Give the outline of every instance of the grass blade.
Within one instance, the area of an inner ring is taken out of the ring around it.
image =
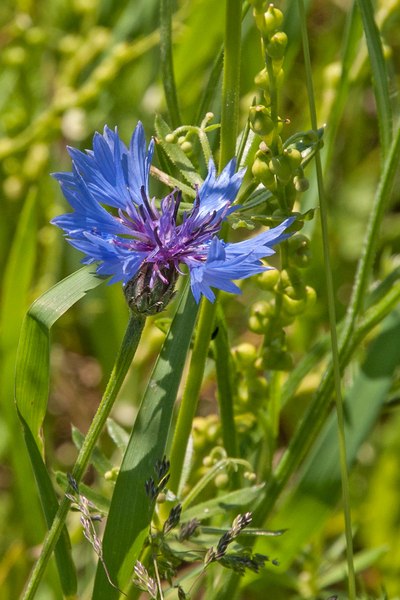
[[[123,460],[113,496],[103,542],[104,560],[113,583],[122,589],[126,586],[149,530],[152,514],[150,503],[145,491],[145,481],[154,475],[154,464],[161,459],[165,451],[174,405],[198,310],[188,285],[186,291],[181,300],[146,390]],[[99,563],[92,600],[111,600],[118,597],[118,592],[108,584],[103,566]]]
[[[362,17],[364,31],[366,39],[371,66],[373,86],[377,108],[378,119],[381,139],[382,155],[385,159],[389,149],[392,137],[392,108],[390,100],[387,68],[383,53],[382,43],[379,31],[374,19],[374,13],[371,0],[360,0],[358,2]]]

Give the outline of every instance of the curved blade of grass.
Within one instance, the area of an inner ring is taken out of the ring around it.
[[[382,155],[385,159],[389,149],[392,137],[392,108],[390,100],[387,68],[383,53],[382,43],[379,31],[374,19],[374,15],[373,6],[371,0],[358,0],[358,4],[361,12],[364,31],[366,39],[371,66],[373,86],[376,103],[380,134],[381,138]]]
[[[126,586],[149,530],[153,509],[145,491],[145,483],[154,473],[154,464],[164,456],[175,401],[198,310],[198,308],[188,285],[171,325],[170,329],[149,381],[123,460],[113,496],[103,542],[103,555],[111,580],[122,589]],[[102,565],[99,563],[94,587],[93,600],[111,600],[118,597],[118,592],[109,585]]]
[[[160,5],[160,51],[161,73],[165,96],[172,126],[175,129],[181,125],[181,119],[177,92],[173,66],[172,43],[172,4],[171,0],[161,0]]]
[[[18,349],[16,368],[15,393],[18,410],[29,428],[41,453],[43,449],[43,443],[41,438],[40,431],[47,407],[49,380],[49,332],[51,327],[66,311],[89,291],[102,283],[107,277],[96,275],[96,265],[88,265],[66,278],[39,297],[30,307],[23,322]]]
[[[182,510],[181,522],[186,522],[196,517],[199,521],[221,514],[225,514],[233,510],[241,510],[245,507],[250,509],[262,499],[264,494],[265,488],[264,484],[256,485],[222,495],[216,498],[203,502]]]
[[[8,434],[5,438],[13,442],[9,445],[15,482],[14,510],[22,517],[27,543],[35,545],[40,542],[44,533],[44,525],[40,505],[35,492],[36,486],[27,454],[20,451],[23,441],[22,432],[13,400],[14,394],[14,374],[18,343],[22,321],[29,303],[28,296],[34,269],[36,254],[36,238],[37,234],[36,211],[37,189],[31,187],[20,216],[7,261],[2,284],[2,299],[0,317],[0,378],[1,382],[0,397],[1,410]]]
[[[49,380],[49,361],[50,349],[49,330],[56,320],[88,291],[99,285],[106,278],[96,275],[94,266],[90,265],[68,277],[41,296],[30,307],[24,319],[18,348],[15,381],[15,395],[18,413],[23,429],[24,436],[39,492],[41,502],[47,525],[50,527],[58,508],[58,500],[42,457],[43,447],[40,431],[47,407]],[[66,529],[65,528],[55,548],[55,554],[61,582],[65,595],[75,595],[77,588],[76,572],[70,554],[70,546]]]

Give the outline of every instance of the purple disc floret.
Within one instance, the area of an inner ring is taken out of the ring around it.
[[[149,197],[149,176],[154,144],[153,138],[146,152],[146,142],[143,125],[139,122],[133,134],[128,148],[119,138],[117,128],[114,132],[106,126],[102,135],[96,132],[93,139],[93,149],[85,153],[73,148],[68,148],[73,163],[73,172],[52,174],[59,181],[63,193],[74,211],[54,218],[51,222],[66,231],[68,243],[87,255],[81,262],[88,264],[98,261],[97,273],[113,275],[109,283],[122,281],[124,286],[143,268],[152,268],[150,288],[158,278],[167,284],[170,272],[172,280],[181,270],[181,265],[186,264],[189,270],[192,293],[198,303],[202,294],[213,302],[215,296],[211,287],[234,293],[240,293],[240,289],[232,280],[247,278],[268,269],[259,260],[274,253],[272,247],[291,235],[284,232],[294,219],[289,218],[279,225],[252,238],[238,243],[226,243],[217,237],[223,222],[239,206],[232,206],[244,177],[245,169],[236,172],[236,159],[231,159],[218,178],[213,160],[210,158],[208,175],[201,187],[197,189],[193,207],[179,218],[178,211],[183,193],[177,188],[162,200],[159,207]],[[105,206],[114,208],[113,215]]]

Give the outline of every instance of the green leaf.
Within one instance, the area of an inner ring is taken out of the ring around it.
[[[96,274],[96,265],[88,265],[66,278],[39,297],[30,307],[23,322],[17,356],[15,390],[18,409],[29,428],[40,450],[44,450],[40,432],[47,406],[49,379],[49,331],[51,327],[66,311],[89,291],[102,283],[107,277]]]
[[[237,229],[243,227],[244,227],[250,230],[254,229],[255,225],[253,215],[245,215],[239,212],[235,212],[230,214],[227,218],[227,220],[233,229]]]
[[[155,120],[155,127],[159,140],[161,143],[163,148],[170,159],[180,171],[189,183],[200,185],[204,182],[192,163],[177,143],[166,142],[166,136],[172,133],[172,131],[167,124],[158,113]]]
[[[188,286],[182,297],[168,334],[154,368],[137,416],[116,484],[103,540],[104,560],[113,583],[122,589],[126,586],[147,535],[152,517],[152,507],[145,491],[145,483],[150,477],[154,477],[154,464],[164,456],[175,401],[198,310],[198,307]],[[99,563],[94,587],[93,600],[111,600],[118,597],[118,593],[108,583],[103,567]]]
[[[365,550],[358,553],[354,556],[354,566],[355,572],[360,572],[372,566],[391,549],[389,545],[383,545],[379,547]],[[343,561],[339,564],[334,566],[321,576],[317,578],[316,584],[318,589],[321,589],[338,583],[347,577],[348,569],[347,561]]]
[[[6,429],[1,440],[2,451],[7,445],[11,456],[15,487],[14,507],[24,524],[24,529],[27,541],[33,545],[39,544],[43,536],[44,526],[39,500],[36,495],[36,487],[28,455],[20,450],[24,443],[20,424],[13,400],[14,391],[15,364],[22,321],[29,304],[29,293],[35,265],[37,241],[37,190],[34,186],[28,192],[11,245],[2,283],[2,297],[0,317],[0,379],[1,383],[0,394],[1,415]]]
[[[107,423],[107,429],[108,433],[114,442],[123,454],[125,452],[129,441],[129,436],[127,432],[117,423],[111,418],[108,418]]]
[[[169,174],[168,174],[153,166],[150,169],[151,175],[167,186],[171,188],[177,187],[185,194],[191,197],[196,198],[196,190],[178,180]]]
[[[373,6],[371,0],[359,0],[358,3],[361,13],[371,66],[373,86],[376,103],[381,140],[382,152],[383,158],[387,155],[391,143],[392,135],[392,108],[390,99],[387,67],[383,52],[382,43],[379,30],[375,22]]]
[[[63,280],[37,299],[30,307],[24,319],[18,348],[15,379],[15,391],[18,414],[22,425],[24,436],[37,484],[47,526],[50,527],[58,508],[58,500],[42,457],[43,445],[40,432],[47,406],[49,382],[50,328],[54,323],[67,309],[84,296],[86,292],[98,286],[105,278],[96,274],[94,265],[89,265]],[[65,528],[55,548],[55,554],[62,587],[66,596],[75,595],[77,587],[76,573],[70,554],[70,547],[67,530]]]
[[[199,521],[233,510],[242,510],[245,506],[249,511],[254,504],[259,502],[262,498],[264,493],[264,484],[249,487],[238,490],[196,505],[182,511],[181,521],[184,522],[196,517]]]

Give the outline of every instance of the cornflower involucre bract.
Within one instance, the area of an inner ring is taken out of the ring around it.
[[[210,160],[207,178],[197,192],[192,209],[180,216],[178,211],[183,193],[177,189],[164,198],[158,208],[155,201],[149,199],[149,175],[155,140],[150,142],[147,152],[143,125],[139,122],[133,134],[128,148],[118,137],[117,128],[114,132],[106,126],[102,135],[96,132],[93,139],[93,149],[85,153],[73,148],[69,148],[73,166],[73,173],[57,173],[53,175],[60,183],[62,191],[74,211],[54,218],[51,222],[66,231],[69,243],[87,255],[81,262],[88,264],[99,261],[97,273],[113,275],[109,283],[121,281],[125,287],[144,269],[149,273],[148,282],[150,289],[157,283],[175,282],[182,264],[186,264],[189,269],[191,288],[197,303],[202,294],[211,301],[216,299],[211,287],[238,294],[240,290],[232,280],[246,278],[267,269],[259,260],[274,253],[271,247],[289,236],[284,232],[294,219],[288,219],[278,226],[245,241],[234,243],[226,243],[218,237],[223,220],[238,207],[232,206],[242,182],[245,170],[236,173],[236,160],[232,159],[217,178],[213,160]],[[103,207],[114,207],[114,215]]]

